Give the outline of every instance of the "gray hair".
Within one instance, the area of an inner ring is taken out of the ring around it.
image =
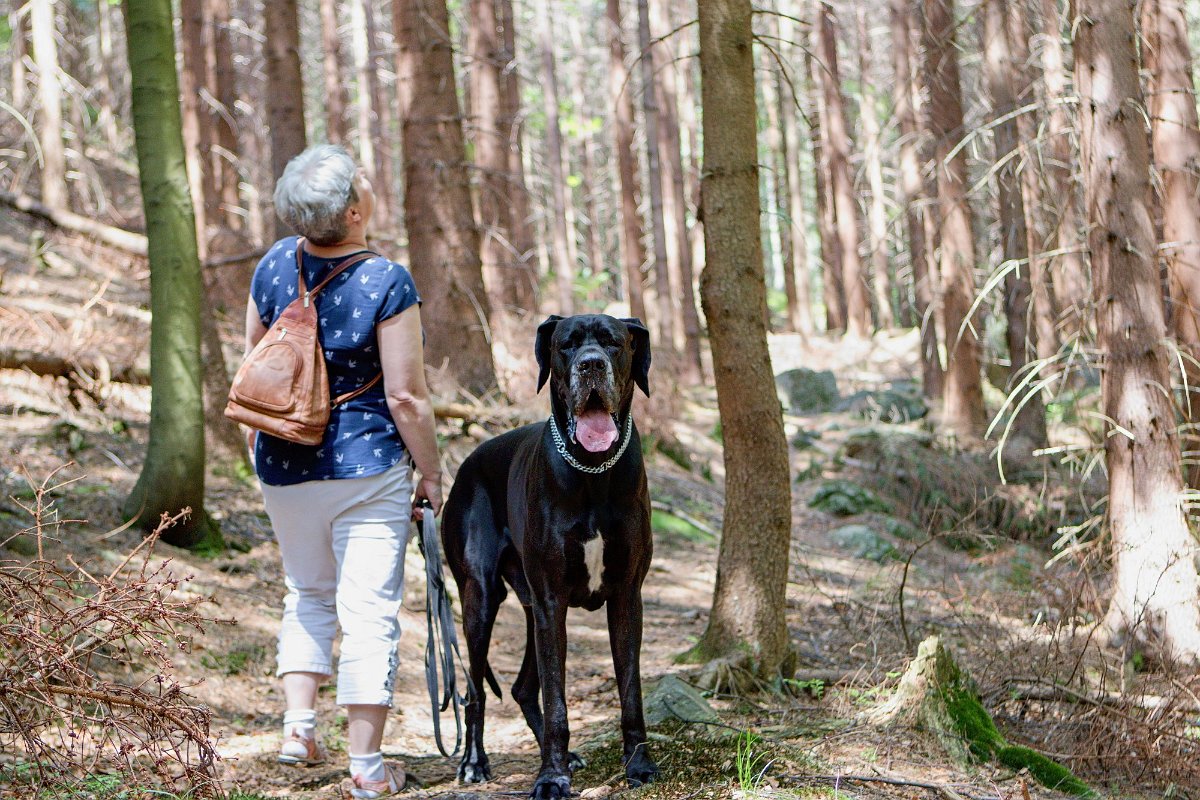
[[[345,215],[347,208],[359,199],[353,183],[358,167],[347,151],[341,146],[325,144],[310,147],[292,159],[277,182],[274,193],[274,203],[278,216],[296,232],[317,245],[333,245],[344,239],[348,231]]]

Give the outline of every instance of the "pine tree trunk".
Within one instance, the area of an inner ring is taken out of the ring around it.
[[[325,108],[326,134],[329,143],[342,144],[347,141],[346,128],[346,111],[347,99],[346,88],[341,76],[340,61],[341,44],[338,29],[338,15],[337,0],[320,0],[319,7],[322,41],[322,68]]]
[[[925,233],[926,199],[921,171],[918,141],[921,134],[915,110],[914,83],[916,76],[912,61],[913,32],[909,23],[909,16],[912,11],[912,0],[890,0],[889,13],[892,36],[891,52],[894,74],[893,100],[895,121],[900,133],[899,149],[900,191],[899,203],[905,210],[905,224],[913,284],[913,292],[921,337],[922,384],[924,396],[930,399],[941,399],[943,379],[938,347],[937,327],[934,318],[933,280]]]
[[[579,188],[583,205],[584,220],[581,227],[587,251],[588,271],[593,276],[604,272],[605,264],[601,249],[599,232],[602,228],[598,215],[596,198],[602,184],[597,179],[595,167],[596,159],[593,133],[588,122],[587,106],[588,56],[581,30],[586,21],[573,15],[568,23],[572,47],[576,55],[572,73],[572,103],[581,123],[579,156],[580,182]]]
[[[97,30],[96,35],[96,55],[98,59],[94,73],[99,99],[98,124],[109,148],[114,152],[119,152],[121,145],[117,123],[117,105],[116,96],[109,71],[115,68],[112,40],[112,29],[111,14],[107,0],[97,0],[96,7]],[[12,34],[14,41],[18,38],[18,30],[13,30]],[[13,52],[14,59],[20,57],[19,52]],[[13,103],[19,109],[20,105]]]
[[[1048,208],[1054,218],[1057,234],[1057,249],[1063,253],[1050,264],[1051,282],[1060,313],[1067,316],[1055,345],[1063,338],[1072,338],[1088,324],[1089,276],[1084,250],[1086,243],[1085,220],[1080,206],[1078,177],[1073,167],[1077,162],[1071,138],[1073,124],[1070,115],[1073,106],[1067,103],[1075,93],[1069,85],[1063,45],[1063,32],[1057,0],[1042,0],[1042,41],[1041,54],[1048,114],[1046,137],[1049,143],[1049,158],[1045,158]],[[1057,352],[1057,346],[1050,350],[1047,344],[1041,350],[1046,356]]]
[[[805,52],[806,74],[809,80],[809,90],[814,99],[812,104],[818,112],[810,118],[810,137],[813,154],[823,285],[822,299],[825,310],[825,332],[844,332],[846,328],[847,305],[843,281],[841,250],[836,222],[835,207],[831,192],[831,182],[829,178],[831,167],[826,103],[820,88],[822,81],[819,73],[821,69],[812,53],[816,51],[814,26],[813,43]]]
[[[829,172],[827,178],[834,211],[842,268],[842,281],[846,298],[846,332],[850,337],[865,338],[870,334],[870,304],[859,252],[858,213],[848,155],[852,149],[850,131],[846,120],[845,101],[842,93],[837,51],[836,24],[829,0],[819,0],[817,15],[819,72],[826,113],[823,123],[824,142],[829,148],[828,156]]]
[[[572,257],[574,230],[568,219],[567,208],[568,204],[563,166],[564,153],[558,112],[559,96],[554,50],[553,8],[549,0],[543,0],[540,12],[539,46],[541,51],[544,107],[546,118],[546,139],[552,206],[549,224],[551,230],[553,266],[557,289],[558,314],[568,316],[574,313],[573,289],[576,266]]]
[[[872,44],[866,22],[866,7],[859,4],[856,14],[859,46],[859,70],[862,95],[861,115],[865,142],[864,153],[864,166],[869,188],[868,236],[872,268],[872,286],[875,303],[877,328],[891,329],[895,324],[892,302],[892,291],[889,270],[889,251],[883,175],[880,128],[875,92],[870,74]]]
[[[517,257],[514,266],[519,272],[511,283],[513,305],[531,316],[536,315],[540,302],[538,292],[540,268],[531,207],[531,197],[525,177],[523,134],[524,115],[522,110],[519,71],[516,67],[517,57],[514,14],[512,0],[496,0],[503,36],[504,67],[500,83],[501,101],[500,128],[507,143],[509,184],[508,189],[512,230],[512,247]]]
[[[270,130],[272,179],[277,180],[290,160],[307,147],[303,99],[303,84],[299,56],[299,30],[297,0],[273,0],[264,4],[268,125]],[[276,218],[275,224],[276,238],[282,238],[290,233],[285,224]]]
[[[1195,170],[1200,161],[1200,131],[1192,73],[1192,62],[1184,7],[1181,0],[1163,0],[1143,6],[1144,68],[1149,73],[1150,112],[1154,165],[1161,179],[1164,255],[1170,290],[1169,320],[1171,332],[1182,352],[1183,376],[1189,394],[1180,408],[1188,427],[1183,430],[1183,451],[1192,458],[1184,473],[1190,488],[1200,488],[1200,464],[1196,461],[1200,445],[1200,344],[1200,183]]]
[[[966,194],[967,178],[966,153],[960,148],[951,156],[963,134],[963,113],[956,45],[953,0],[924,0],[925,15],[923,32],[930,97],[930,123],[937,165],[938,206],[941,219],[941,259],[940,266],[947,359],[943,400],[943,420],[950,430],[969,439],[980,438],[986,423],[980,375],[978,328],[968,317],[974,297],[975,251],[970,208]]]
[[[376,73],[371,55],[372,32],[368,23],[367,7],[371,0],[350,0],[351,43],[357,83],[356,102],[357,125],[355,133],[359,149],[359,161],[376,189],[377,199],[376,217],[385,228],[389,218],[386,187],[384,187],[377,157],[377,145],[382,145],[374,102],[376,91]]]
[[[139,478],[124,507],[126,517],[136,517],[142,530],[154,530],[162,514],[174,514],[186,507],[193,509],[190,518],[165,532],[163,539],[169,543],[213,549],[221,547],[221,535],[204,510],[205,453],[200,344],[200,316],[203,295],[182,138],[170,0],[127,0],[125,10],[131,74],[133,119],[151,267],[151,415],[147,455]]]
[[[231,21],[230,0],[208,0],[211,27],[209,63],[212,67],[211,91],[218,104],[213,122],[213,152],[212,162],[219,200],[221,224],[234,231],[241,231],[244,227],[242,216],[237,212],[241,207],[239,161],[240,151],[236,118],[237,84],[229,29]],[[251,275],[248,270],[243,277],[247,289]]]
[[[656,55],[652,48],[649,21],[648,0],[636,0],[638,11],[638,41],[641,52],[641,74],[643,109],[647,158],[647,179],[650,198],[650,211],[655,281],[655,290],[658,342],[659,352],[675,353],[673,334],[675,325],[672,287],[670,280],[667,245],[659,131],[660,119],[655,87]]]
[[[770,33],[779,41],[776,47],[782,65],[773,63],[771,69],[781,136],[780,177],[786,198],[782,205],[787,223],[781,230],[784,276],[783,284],[787,303],[785,330],[807,334],[812,333],[811,298],[802,179],[799,138],[796,119],[801,95],[800,74],[796,66],[801,62],[793,56],[791,43],[796,35],[793,21],[777,14],[770,18]]]
[[[179,65],[179,82],[181,93],[182,132],[185,149],[187,174],[197,236],[198,255],[201,260],[208,257],[208,216],[209,204],[206,190],[209,167],[209,143],[200,105],[204,74],[206,70],[205,60],[203,0],[180,0],[180,33],[183,57]]]
[[[24,113],[28,98],[28,77],[25,65],[28,47],[26,40],[26,14],[21,13],[25,6],[24,0],[13,0],[13,8],[7,15],[11,33],[11,68],[12,104],[20,113]],[[102,4],[105,0],[97,0]]]
[[[66,185],[66,160],[63,139],[62,93],[56,39],[55,0],[29,0],[30,35],[38,81],[36,127],[41,154],[41,203],[53,209],[69,209]]]
[[[1103,627],[1117,639],[1128,637],[1157,644],[1166,654],[1192,661],[1200,660],[1200,577],[1197,573],[1198,543],[1187,526],[1180,504],[1183,485],[1174,411],[1165,387],[1170,385],[1168,355],[1163,344],[1166,333],[1161,287],[1154,257],[1156,244],[1150,207],[1149,150],[1142,113],[1144,103],[1137,68],[1133,6],[1124,0],[1076,0],[1076,81],[1080,97],[1081,160],[1097,311],[1098,345],[1102,355],[1102,392],[1106,425],[1106,462],[1109,479],[1108,520],[1113,546],[1113,592]]]
[[[479,254],[479,234],[475,224],[456,87],[447,8],[444,0],[398,0],[393,9],[397,55],[397,80],[404,155],[405,216],[409,241],[408,252],[414,278],[429,313],[422,316],[427,334],[425,357],[427,365],[446,372],[464,388],[477,396],[496,386],[495,368],[486,331],[489,309]]]
[[[633,124],[634,119],[633,88],[625,62],[625,50],[622,34],[620,0],[606,0],[609,49],[609,95],[614,114],[613,125],[614,145],[620,189],[620,243],[622,260],[626,271],[626,292],[632,315],[643,320],[647,320],[644,302],[642,268],[646,260],[646,253],[642,238],[642,220],[639,211],[639,190],[637,161],[633,146]]]
[[[760,226],[751,17],[750,0],[707,0],[699,5],[700,56],[702,75],[703,143],[702,198],[706,254],[700,293],[710,332],[715,378],[724,439],[727,497],[711,616],[695,655],[741,661],[760,676],[770,679],[789,675],[794,666],[785,619],[785,595],[791,533],[791,505],[786,442],[767,348],[766,305]]]
[[[687,223],[687,203],[682,155],[682,140],[679,121],[675,54],[669,38],[655,46],[662,59],[658,59],[657,102],[660,112],[659,147],[663,168],[663,194],[670,201],[664,203],[664,211],[671,222],[671,234],[668,239],[668,257],[671,251],[670,245],[673,240],[678,274],[671,274],[671,285],[677,289],[678,311],[683,339],[683,357],[681,365],[681,378],[690,383],[700,382],[702,375],[700,344],[701,328],[694,295],[694,276],[690,238]],[[673,29],[668,11],[669,0],[653,0],[654,22],[664,34]]]
[[[1035,351],[1027,322],[1031,308],[1031,290],[1026,265],[1030,256],[1025,206],[1018,170],[1019,141],[1013,87],[1018,85],[1009,41],[1008,20],[1012,11],[1007,0],[987,0],[984,12],[984,72],[995,124],[993,129],[1001,238],[1001,256],[1005,266],[1013,266],[1006,274],[1004,303],[1010,364],[1008,390],[1015,391],[1028,372],[1027,368]],[[1026,388],[1013,401],[1013,416],[1001,438],[1012,436],[1015,446],[1026,452],[1046,445],[1046,431],[1044,409],[1039,392],[1030,392]]]

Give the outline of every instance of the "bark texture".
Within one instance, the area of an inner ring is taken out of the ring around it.
[[[704,155],[701,190],[705,231],[705,266],[701,279],[701,297],[710,332],[719,409],[724,433],[726,507],[711,617],[698,650],[710,656],[749,657],[753,669],[763,676],[776,677],[793,663],[784,614],[791,521],[787,449],[766,340],[763,258],[760,230],[751,18],[750,0],[707,0],[699,6]]]
[[[546,141],[552,204],[552,218],[547,222],[551,235],[551,250],[557,290],[558,314],[568,316],[574,313],[574,280],[577,268],[574,257],[574,235],[573,214],[568,215],[568,198],[564,170],[564,150],[559,117],[559,93],[554,50],[554,35],[551,3],[545,0],[540,11],[539,45],[541,49],[544,109],[546,117]]]
[[[1190,488],[1200,488],[1200,400],[1200,222],[1200,179],[1196,171],[1200,161],[1200,132],[1192,74],[1192,61],[1182,0],[1161,0],[1143,5],[1143,58],[1150,84],[1150,111],[1154,165],[1161,179],[1163,254],[1168,275],[1170,304],[1168,308],[1169,328],[1183,354],[1183,376],[1188,390],[1181,409],[1188,427],[1183,429],[1184,473]]]
[[[1104,414],[1107,419],[1106,462],[1109,479],[1108,521],[1113,547],[1112,595],[1103,625],[1115,641],[1133,637],[1159,646],[1165,655],[1200,661],[1200,578],[1196,571],[1197,543],[1186,523],[1180,503],[1183,486],[1174,412],[1165,387],[1170,385],[1162,293],[1154,257],[1156,240],[1150,208],[1149,155],[1134,38],[1136,29],[1132,5],[1124,0],[1076,0],[1072,7],[1077,20],[1076,79],[1080,97],[1081,157],[1101,359]]]
[[[479,236],[474,219],[460,113],[456,91],[447,8],[444,0],[400,0],[393,9],[397,48],[397,70],[404,151],[405,216],[409,238],[409,261],[425,304],[426,363],[437,369],[445,369],[461,386],[477,396],[495,387],[496,378],[487,330],[489,311],[479,254]]]
[[[345,112],[347,103],[345,85],[342,80],[340,65],[341,46],[338,25],[337,0],[320,0],[319,8],[322,42],[322,68],[325,108],[326,133],[329,143],[342,144],[346,141],[346,131]]]
[[[859,51],[859,72],[862,99],[860,113],[863,128],[865,169],[869,190],[868,227],[873,296],[875,304],[875,320],[878,328],[887,329],[895,325],[892,303],[891,278],[889,272],[889,248],[887,226],[886,200],[884,187],[882,146],[876,94],[871,75],[871,59],[872,43],[866,19],[867,11],[865,5],[860,5],[856,11]]]
[[[37,74],[37,125],[38,141],[41,151],[41,202],[50,208],[68,209],[66,184],[66,161],[63,137],[62,88],[60,78],[55,22],[55,0],[32,0],[29,4],[30,35]]]
[[[151,267],[151,416],[147,455],[139,478],[124,506],[125,516],[136,517],[141,528],[153,531],[163,513],[174,514],[186,506],[193,510],[189,519],[163,533],[164,541],[185,546],[220,546],[220,533],[204,511],[205,452],[200,320],[203,292],[182,139],[171,4],[168,0],[127,0],[125,16],[132,83],[132,103],[135,137]]]

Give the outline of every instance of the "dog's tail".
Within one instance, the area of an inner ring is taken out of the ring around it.
[[[485,678],[498,699],[502,699],[502,693],[498,683],[498,681],[489,664],[486,668]]]

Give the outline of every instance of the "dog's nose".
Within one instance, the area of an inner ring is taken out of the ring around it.
[[[586,375],[596,373],[603,373],[605,369],[606,363],[605,359],[600,354],[584,354],[576,361],[575,368],[580,375]]]

